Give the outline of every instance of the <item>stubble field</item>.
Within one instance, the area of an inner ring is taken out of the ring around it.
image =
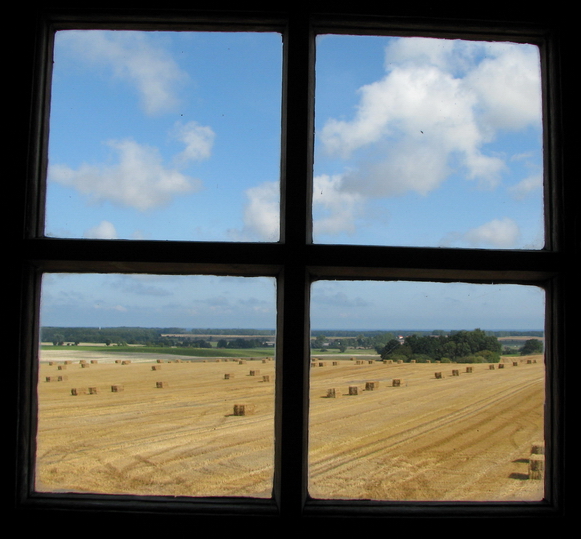
[[[186,496],[241,496],[270,497],[272,488],[274,427],[274,361],[176,361],[176,357],[135,357],[76,351],[43,351],[40,364],[36,481],[37,491]],[[531,446],[543,438],[544,374],[542,356],[521,358],[516,366],[509,360],[502,369],[477,363],[470,374],[462,364],[387,364],[376,362],[326,359],[313,365],[311,372],[309,463],[309,492],[312,497],[393,500],[461,500],[476,501],[539,500],[543,498],[543,481],[530,479],[528,469]],[[234,415],[234,405],[247,404],[248,415]],[[334,388],[337,398],[326,397],[330,388]],[[113,361],[132,360],[127,365]],[[348,395],[356,386],[358,395]]]

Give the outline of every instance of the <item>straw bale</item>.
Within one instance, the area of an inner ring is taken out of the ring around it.
[[[545,455],[545,445],[543,441],[536,441],[538,442],[534,442],[531,448],[531,454]]]
[[[544,455],[535,454],[531,454],[529,460],[529,479],[536,480],[542,480],[544,475]]]
[[[359,387],[357,386],[349,386],[349,395],[358,395],[359,393]]]
[[[242,416],[253,415],[255,412],[255,405],[253,404],[235,404],[234,407],[233,411],[235,416]]]
[[[327,390],[327,394],[326,397],[329,398],[340,398],[341,396],[342,395],[340,390],[336,388],[331,388]]]
[[[441,379],[442,377],[442,372],[435,372],[435,378],[437,379]]]
[[[124,391],[124,386],[120,385],[111,385],[111,392],[119,392]]]
[[[161,382],[157,381],[159,382],[156,382],[156,388],[166,388],[168,387],[168,383],[163,381]]]
[[[401,379],[393,379],[392,384],[393,387],[400,387],[401,385]]]
[[[379,388],[379,381],[367,381],[365,387],[365,388],[367,391],[371,391]]]

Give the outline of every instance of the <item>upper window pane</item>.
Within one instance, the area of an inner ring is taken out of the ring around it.
[[[316,71],[316,135],[313,203],[314,241],[320,243],[511,249],[541,249],[544,245],[543,203],[543,173],[540,56],[536,45],[419,38],[323,35],[318,37]]]
[[[92,31],[63,31],[56,33],[51,108],[45,232],[47,236],[81,238],[228,241],[279,241],[279,183],[282,38],[275,33]]]

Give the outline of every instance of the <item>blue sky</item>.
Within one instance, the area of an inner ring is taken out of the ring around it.
[[[277,241],[279,236],[279,188],[282,40],[276,33],[249,33],[60,31],[56,36],[52,94],[45,235],[76,238],[220,241]],[[314,242],[321,243],[532,249],[543,248],[541,109],[539,55],[535,46],[431,39],[327,35],[317,40],[314,187],[313,198]],[[227,279],[215,277],[73,276],[46,276],[43,295],[43,323],[54,325],[132,325],[202,327],[274,327],[274,283],[268,279]],[[463,286],[391,284],[318,283],[313,290],[313,327],[406,327],[455,329],[445,323],[431,323],[428,312],[441,314],[462,297],[475,306],[476,318],[458,316],[470,327],[542,327],[542,293],[527,287],[496,287],[495,292],[471,292]],[[384,306],[400,296],[400,304],[415,305],[391,319]],[[489,298],[496,314],[490,319],[488,306],[473,297]],[[431,301],[417,304],[412,288]],[[528,318],[510,306],[525,304]]]

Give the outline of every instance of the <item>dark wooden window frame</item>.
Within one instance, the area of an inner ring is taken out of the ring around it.
[[[574,146],[572,113],[573,93],[565,62],[572,57],[566,24],[544,12],[524,19],[467,9],[462,14],[400,10],[396,14],[379,9],[344,14],[336,10],[278,9],[272,3],[272,11],[244,8],[208,11],[159,9],[47,9],[21,13],[27,39],[18,58],[28,69],[17,89],[17,103],[23,103],[25,121],[18,132],[16,204],[22,215],[21,226],[11,231],[17,261],[9,267],[14,284],[16,349],[13,375],[15,392],[13,508],[21,523],[61,512],[74,513],[89,518],[172,517],[221,519],[225,518],[324,519],[331,522],[352,518],[506,518],[531,519],[564,517],[569,486],[565,473],[566,425],[572,425],[572,412],[564,403],[573,368],[564,358],[573,356],[573,334],[576,304],[579,300],[579,234],[571,163],[565,159]],[[34,493],[32,486],[36,400],[35,390],[40,280],[44,272],[211,274],[276,277],[278,284],[277,364],[274,491],[272,500],[225,498],[178,498]],[[307,492],[307,439],[310,283],[319,279],[421,280],[425,281],[528,284],[542,287],[547,291],[546,330],[547,370],[547,464],[546,499],[540,503],[395,502],[311,500]],[[52,34],[59,28],[101,28],[280,31],[284,37],[283,114],[281,178],[281,241],[277,243],[149,242],[50,239],[43,236],[43,174],[45,169]],[[541,47],[544,93],[546,248],[538,251],[509,251],[334,245],[319,245],[311,243],[311,202],[314,76],[314,45],[316,33],[410,35],[532,42]]]

